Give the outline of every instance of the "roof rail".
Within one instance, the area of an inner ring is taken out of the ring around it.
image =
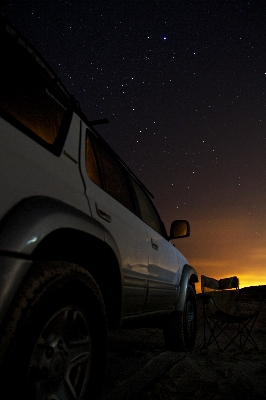
[[[98,125],[102,124],[109,123],[109,120],[106,118],[102,119],[89,121],[89,125],[92,126]]]

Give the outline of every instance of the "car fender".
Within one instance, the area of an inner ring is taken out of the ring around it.
[[[179,294],[176,306],[176,311],[181,312],[183,312],[185,302],[186,298],[187,288],[189,283],[194,284],[192,283],[198,282],[198,278],[196,270],[191,266],[187,264],[183,267],[182,275],[180,283],[180,287]]]
[[[34,196],[23,200],[20,202],[6,214],[0,223],[0,256],[1,260],[0,269],[1,273],[0,288],[0,311],[1,309],[0,323],[16,291],[33,262],[32,258],[32,254],[39,244],[51,233],[57,230],[67,228],[82,232],[100,240],[109,246],[113,252],[117,260],[119,267],[121,276],[122,276],[121,265],[121,259],[118,247],[114,239],[104,226],[90,216],[60,201],[48,197],[40,196]]]
[[[119,259],[119,253],[117,245],[113,238],[104,226],[90,216],[61,201],[51,198],[43,196],[34,196],[23,200],[7,213],[0,223],[0,251],[13,252],[30,256],[39,243],[50,233],[57,229],[70,228],[85,232],[109,244]]]

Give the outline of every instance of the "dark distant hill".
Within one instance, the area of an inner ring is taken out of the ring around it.
[[[255,298],[259,296],[261,299],[261,296],[266,303],[266,285],[260,285],[258,286],[253,286],[241,288],[240,291],[241,299],[244,295],[245,299],[246,297],[251,298]],[[201,298],[202,297],[202,293],[198,293],[197,296],[197,298]]]
[[[261,285],[257,286],[253,286],[241,288],[240,291],[241,292],[252,293],[250,292],[257,293],[266,293],[266,285]]]
[[[240,294],[241,298],[243,297],[252,299],[258,298],[264,300],[262,301],[266,301],[266,285],[258,285],[260,286],[255,286],[245,287],[240,289]]]

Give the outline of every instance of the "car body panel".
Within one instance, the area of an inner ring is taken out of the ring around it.
[[[161,309],[174,308],[177,296],[177,289],[179,282],[182,269],[182,265],[179,264],[178,254],[172,243],[168,241],[153,229],[146,224],[146,228],[149,244],[149,260],[148,265],[149,273],[147,302],[144,309],[145,312],[159,310]]]
[[[86,198],[84,196],[84,187],[80,175],[78,163],[73,162],[70,158],[65,155],[64,151],[71,155],[73,159],[78,160],[79,154],[79,139],[80,129],[79,118],[74,112],[62,154],[58,157],[48,151],[1,117],[0,122],[1,139],[0,154],[1,164],[0,184],[2,195],[0,213],[0,218],[2,218],[5,212],[25,198],[33,196],[45,196],[52,197],[67,203],[84,212],[90,214]],[[62,179],[62,172],[68,178]]]

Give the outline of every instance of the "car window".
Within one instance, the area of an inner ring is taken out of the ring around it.
[[[89,137],[87,134],[86,157],[87,174],[93,182],[100,186],[109,194],[131,211],[134,212],[134,206],[130,190],[129,183],[126,177],[126,174],[122,165],[108,149],[93,136]]]
[[[24,42],[18,42],[12,37],[6,34],[6,32],[1,30],[1,43],[0,47],[1,69],[0,82],[1,88],[0,101],[0,105],[3,116],[7,118],[12,123],[21,127],[23,131],[39,141],[39,139],[50,146],[54,144],[61,130],[66,114],[69,114],[57,90],[45,75],[39,62],[36,61],[37,57],[32,55],[26,46]]]
[[[162,222],[153,204],[146,193],[144,191],[134,179],[131,179],[136,195],[138,202],[140,210],[142,220],[156,231],[163,236],[164,236],[164,227]]]
[[[86,138],[86,167],[87,173],[90,179],[96,184],[101,187],[102,186],[101,182],[98,168],[95,156],[89,135],[87,133]]]

